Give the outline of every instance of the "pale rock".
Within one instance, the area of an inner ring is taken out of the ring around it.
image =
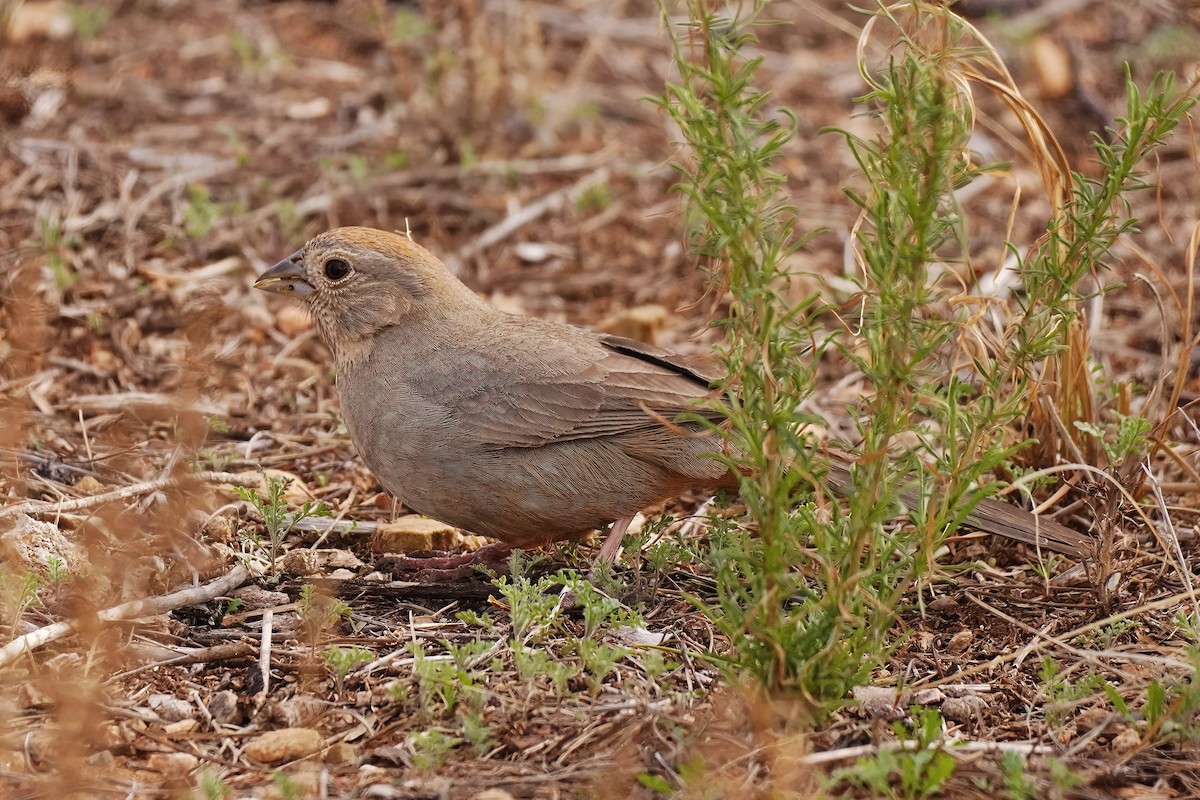
[[[602,332],[635,340],[653,345],[657,344],[669,315],[667,308],[658,304],[645,304],[622,310],[611,315],[597,325],[597,329]]]
[[[304,549],[291,550],[284,554],[280,561],[280,569],[284,574],[295,577],[304,577],[318,572],[320,568],[319,560],[317,554],[311,550]]]
[[[244,608],[252,610],[257,609],[272,608],[285,605],[290,602],[290,597],[284,592],[266,590],[258,586],[250,585],[238,589],[231,593],[233,597],[242,601]]]
[[[383,553],[405,553],[423,550],[449,550],[461,541],[458,532],[454,527],[441,522],[418,515],[405,515],[392,522],[380,522],[371,540],[370,545],[373,551]]]
[[[289,103],[286,109],[286,114],[289,119],[303,121],[319,119],[329,115],[332,107],[328,97],[317,97],[304,102]]]
[[[541,263],[553,258],[564,258],[571,254],[570,248],[551,243],[531,242],[519,242],[514,248],[514,254],[523,262],[533,264]]]
[[[209,518],[204,522],[200,529],[202,534],[211,541],[227,543],[233,540],[235,529],[233,523],[230,518],[223,515],[218,515]]]
[[[891,721],[904,718],[907,714],[907,696],[901,696],[894,687],[855,686],[852,690],[852,694],[859,703],[860,707],[867,716],[873,718],[880,718]]]
[[[199,721],[194,718],[190,718],[167,724],[163,726],[163,733],[168,736],[181,736],[195,731],[199,726]]]
[[[320,560],[323,569],[342,569],[357,570],[366,565],[350,550],[329,548],[314,550]]]
[[[944,718],[959,723],[967,723],[982,718],[983,714],[987,707],[986,699],[977,695],[969,695],[962,697],[948,697],[941,706],[941,712]]]
[[[192,754],[179,752],[172,752],[168,753],[152,753],[147,760],[147,768],[151,771],[166,776],[180,776],[188,774],[199,765],[199,759]]]
[[[301,728],[324,712],[327,705],[317,698],[309,695],[299,694],[278,702],[267,705],[262,711],[261,718],[272,724],[287,728]]]
[[[162,720],[169,723],[191,718],[195,709],[189,701],[177,698],[169,694],[151,694],[147,702],[150,709]]]
[[[353,744],[345,742],[338,742],[329,747],[324,756],[324,762],[330,764],[356,766],[360,758],[358,750]]]
[[[1057,99],[1065,97],[1074,90],[1074,81],[1071,58],[1067,50],[1050,35],[1040,34],[1033,37],[1026,46],[1027,54],[1044,99]]]
[[[4,36],[9,42],[20,43],[35,37],[43,37],[53,40],[61,40],[69,38],[74,34],[75,28],[71,15],[71,9],[68,3],[57,0],[50,0],[50,2],[28,2],[15,4]]]
[[[946,695],[938,687],[915,690],[912,695],[912,702],[918,705],[927,706],[934,706],[942,704],[946,700]]]
[[[1111,749],[1114,754],[1123,755],[1128,755],[1141,747],[1143,743],[1141,733],[1134,727],[1130,726],[1126,726],[1111,741]]]
[[[1076,724],[1083,729],[1092,729],[1099,725],[1106,723],[1112,716],[1112,712],[1101,706],[1092,706],[1079,710],[1076,717]]]
[[[0,536],[0,562],[8,565],[10,570],[16,572],[34,572],[44,576],[48,573],[48,566],[53,561],[58,562],[68,576],[76,576],[88,572],[90,568],[85,549],[65,535],[56,525],[21,514],[16,517],[13,527]]]
[[[105,489],[104,485],[97,479],[90,475],[85,475],[76,481],[73,487],[77,492],[86,495],[93,495]]]
[[[239,706],[237,695],[228,689],[215,693],[206,706],[214,721],[220,724],[227,724],[231,725],[238,724],[241,720],[242,716]]]
[[[657,646],[662,644],[666,637],[663,633],[650,630],[644,627],[628,626],[619,626],[612,631],[612,638],[619,643],[634,646]]]
[[[266,732],[250,740],[243,750],[243,755],[253,761],[266,764],[276,764],[310,755],[320,750],[324,745],[324,739],[318,731],[310,728],[285,728]]]
[[[948,643],[946,649],[948,653],[957,655],[963,653],[972,643],[974,636],[971,630],[964,629],[954,634]]]

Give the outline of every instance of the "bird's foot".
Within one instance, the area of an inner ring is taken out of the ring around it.
[[[511,552],[511,546],[495,541],[475,551],[453,555],[440,551],[425,551],[404,555],[391,555],[381,558],[377,565],[380,570],[403,574],[405,579],[417,582],[447,582],[460,581],[478,574],[478,566],[484,566],[499,573],[507,572],[507,560]]]

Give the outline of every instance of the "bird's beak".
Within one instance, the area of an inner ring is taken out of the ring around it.
[[[306,279],[306,275],[302,261],[302,249],[276,264],[258,277],[254,284],[254,288],[274,293],[289,294],[299,297],[311,295],[315,289]]]

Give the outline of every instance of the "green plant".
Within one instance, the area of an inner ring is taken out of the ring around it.
[[[452,750],[462,744],[464,740],[436,729],[431,729],[410,734],[409,741],[412,751],[412,766],[419,771],[426,772],[434,770],[445,764]]]
[[[220,453],[211,449],[204,449],[197,454],[196,465],[196,469],[206,469],[214,471],[223,471],[231,463],[237,459],[236,453]]]
[[[66,254],[78,244],[76,237],[66,237],[63,232],[61,219],[54,213],[45,216],[38,216],[38,226],[43,252],[46,258],[55,287],[60,293],[77,283],[80,277],[71,266]]]
[[[604,680],[615,668],[617,664],[629,654],[628,648],[611,645],[589,639],[583,638],[575,641],[575,648],[585,669],[585,679],[594,695],[600,692]]]
[[[243,138],[233,126],[227,123],[221,123],[216,126],[217,131],[223,136],[233,151],[236,163],[240,166],[245,166],[249,164],[251,154],[250,149]]]
[[[215,201],[207,188],[199,184],[191,184],[186,188],[187,200],[183,213],[185,231],[189,237],[196,240],[205,238],[227,214],[239,211],[242,207],[237,203],[226,203]]]
[[[408,648],[414,659],[413,673],[421,706],[435,715],[453,716],[461,707],[469,713],[479,709],[486,698],[487,676],[481,668],[483,657],[491,654],[494,646],[492,642],[477,640],[460,645],[442,639],[440,644],[447,651],[444,656],[429,655],[422,644],[415,641],[409,643]]]
[[[349,617],[352,612],[350,606],[340,599],[327,597],[319,593],[314,585],[306,584],[301,587],[299,600],[297,606],[297,613],[302,631],[311,648],[315,649],[323,632],[333,628]]]
[[[1156,149],[1196,105],[1196,81],[1183,92],[1175,91],[1172,75],[1159,73],[1143,91],[1135,85],[1126,67],[1126,114],[1118,118],[1108,140],[1096,135],[1092,145],[1102,170],[1098,178],[1090,179],[1076,174],[1061,194],[1044,241],[1020,267],[1026,291],[1020,312],[1009,327],[1018,364],[1031,357],[1047,359],[1046,381],[1062,424],[1070,431],[1080,422],[1096,427],[1099,415],[1091,398],[1098,392],[1086,382],[1091,372],[1079,367],[1088,363],[1088,337],[1076,324],[1079,304],[1086,298],[1076,287],[1088,276],[1100,272],[1119,236],[1136,232],[1136,222],[1129,214],[1127,193],[1151,187],[1139,171],[1140,164]],[[1057,430],[1044,425],[1036,430],[1043,443],[1060,441]],[[1094,464],[1097,441],[1079,443]],[[1128,440],[1117,448],[1128,452],[1132,444]],[[1132,431],[1128,428],[1118,434],[1127,437]]]
[[[1200,710],[1200,650],[1191,645],[1186,651],[1191,667],[1190,673],[1181,678],[1169,681],[1151,680],[1146,688],[1141,714],[1146,724],[1143,734],[1143,740],[1157,745],[1169,741],[1184,739],[1195,742],[1200,740],[1200,723],[1196,720]],[[1116,709],[1129,719],[1133,718],[1125,704],[1116,702],[1120,697],[1111,687],[1105,687]]]
[[[347,169],[353,181],[360,184],[366,181],[372,173],[372,168],[369,159],[364,156],[356,154],[352,154],[347,157]]]
[[[718,526],[709,558],[717,580],[718,603],[711,618],[733,641],[729,671],[802,696],[816,717],[837,706],[888,650],[895,609],[932,568],[940,545],[982,499],[998,491],[1018,454],[1044,464],[1059,440],[1057,430],[1095,417],[1082,400],[1095,394],[1073,380],[1087,359],[1076,320],[1082,278],[1097,271],[1116,237],[1130,228],[1121,193],[1144,186],[1134,169],[1195,103],[1159,75],[1143,96],[1130,82],[1128,111],[1113,145],[1096,144],[1105,172],[1096,182],[1069,174],[1045,126],[1008,81],[1007,71],[970,25],[940,5],[920,3],[882,6],[864,32],[862,73],[871,89],[860,101],[876,115],[883,133],[869,140],[841,131],[869,186],[846,194],[862,213],[854,233],[861,288],[858,317],[836,344],[870,387],[856,409],[860,455],[834,483],[846,483],[843,500],[830,502],[820,483],[829,468],[804,432],[820,422],[797,410],[812,390],[815,366],[830,344],[815,300],[787,301],[788,257],[803,244],[775,162],[791,135],[787,110],[768,111],[769,96],[753,87],[758,60],[746,56],[762,4],[721,13],[711,0],[690,0],[686,37],[665,16],[680,77],[660,103],[677,123],[690,150],[680,169],[689,239],[719,290],[730,292],[723,356],[727,372],[715,402],[729,445],[721,456],[742,479],[738,490],[757,538]],[[1026,291],[1011,299],[1011,322],[1001,338],[979,327],[981,299],[962,291],[974,279],[959,189],[997,167],[975,165],[968,146],[973,120],[972,82],[1000,92],[1034,141],[1055,212],[1046,237],[1016,266]],[[1115,452],[1130,453],[1143,429],[1130,423],[1118,436]],[[1046,425],[1044,395],[1052,387],[1060,426]],[[899,506],[908,509],[910,525],[889,526]],[[1030,433],[1044,441],[1030,452]]]
[[[343,692],[345,679],[355,668],[372,660],[374,654],[365,648],[357,647],[346,648],[338,646],[330,646],[324,653],[324,660],[334,677],[336,685],[336,690],[339,695]]]
[[[1115,423],[1103,427],[1081,420],[1076,420],[1074,424],[1078,430],[1094,439],[1104,450],[1109,465],[1119,465],[1130,459],[1140,459],[1150,447],[1146,435],[1153,427],[1147,419],[1133,415],[1124,415],[1114,411]]]
[[[233,789],[225,783],[222,777],[209,769],[205,769],[199,774],[197,787],[203,800],[226,800],[233,796]]]
[[[874,757],[860,759],[851,767],[834,771],[834,779],[867,789],[876,796],[908,800],[918,800],[939,794],[956,768],[954,757],[942,748],[942,720],[936,710],[914,707],[912,724],[895,723],[894,730],[900,740],[899,747],[881,749]]]
[[[51,554],[46,560],[46,577],[50,584],[52,593],[56,599],[69,577],[69,573],[65,562],[60,558]]]
[[[524,641],[535,636],[553,620],[559,600],[552,592],[556,582],[552,577],[543,576],[534,581],[526,575],[530,564],[520,550],[514,550],[509,559],[509,575],[498,578],[493,584],[508,603],[513,629],[513,639]]]
[[[668,796],[672,795],[674,791],[671,785],[663,776],[652,773],[642,772],[637,775],[637,780],[640,785],[649,790],[657,794]]]
[[[607,209],[613,202],[611,187],[606,183],[597,183],[588,186],[578,195],[575,201],[576,210],[581,214],[595,213]]]
[[[458,720],[461,732],[466,741],[472,745],[476,755],[482,756],[491,748],[494,742],[494,730],[486,721],[480,712],[474,711],[458,715]]]
[[[295,778],[281,771],[276,771],[271,774],[271,778],[279,795],[282,800],[305,800],[307,793],[303,785]]]
[[[1133,619],[1127,618],[1119,620],[1090,632],[1079,637],[1078,642],[1084,646],[1105,649],[1113,647],[1118,640],[1137,630],[1141,626]]]
[[[275,51],[267,51],[257,42],[241,31],[235,30],[229,34],[229,43],[231,48],[237,56],[241,72],[252,77],[256,77],[270,64],[274,61],[284,60],[285,54]]]
[[[1047,722],[1050,726],[1056,728],[1060,727],[1083,701],[1103,692],[1111,697],[1110,687],[1103,675],[1091,670],[1076,680],[1071,680],[1070,676],[1062,671],[1053,659],[1047,658],[1042,661],[1040,674],[1046,699],[1044,711]]]
[[[285,241],[295,241],[301,238],[304,222],[303,218],[297,205],[294,201],[284,198],[275,201],[273,207],[278,221],[281,235]]]
[[[236,614],[246,603],[240,598],[232,598],[220,606],[220,610],[217,615],[218,622],[228,615]]]
[[[109,20],[109,11],[104,7],[85,5],[72,5],[67,8],[74,31],[81,41],[91,41],[99,35]]]
[[[814,387],[815,369],[828,342],[817,326],[818,305],[813,299],[790,303],[784,294],[789,278],[789,258],[807,239],[796,231],[795,214],[785,198],[785,178],[773,166],[792,135],[788,115],[767,112],[768,96],[752,86],[760,60],[743,55],[754,40],[752,29],[760,9],[723,17],[709,0],[690,0],[688,37],[679,35],[664,11],[664,21],[671,33],[680,81],[668,85],[662,105],[679,126],[690,149],[690,159],[677,166],[682,176],[679,188],[687,198],[690,242],[706,265],[713,283],[731,294],[722,355],[727,374],[714,405],[728,423],[719,429],[731,441],[724,458],[742,479],[738,490],[758,535],[752,538],[716,516],[709,559],[717,579],[718,605],[708,613],[735,645],[730,671],[755,678],[769,689],[795,689],[810,700],[811,712],[818,715],[837,705],[880,657],[887,625],[884,615],[868,616],[883,603],[864,588],[863,578],[886,584],[893,581],[895,544],[881,540],[872,548],[865,542],[877,531],[885,504],[870,508],[851,525],[835,506],[826,521],[822,504],[812,502],[814,484],[826,469],[804,429],[821,421],[799,409]]]
[[[554,654],[538,648],[528,646],[515,639],[511,642],[514,665],[521,680],[530,684],[531,692],[535,682],[543,678],[549,680],[558,696],[564,696],[568,693],[569,681],[579,673],[579,668],[560,659]]]
[[[472,610],[465,610],[456,613],[455,618],[466,624],[474,627],[478,627],[486,631],[494,631],[496,628],[496,624],[487,613],[480,614]]]
[[[1036,800],[1038,796],[1038,788],[1026,773],[1024,755],[1011,751],[1005,751],[1001,756],[998,766],[1006,795],[1009,800]]]
[[[703,555],[703,549],[696,538],[684,538],[677,533],[662,538],[641,553],[645,566],[653,572],[664,572],[701,561]],[[634,548],[629,548],[634,552],[639,552]]]
[[[318,516],[329,516],[329,510],[322,502],[305,502],[296,513],[289,513],[284,494],[291,480],[274,474],[267,480],[267,494],[265,498],[261,497],[255,488],[235,487],[235,491],[241,499],[251,504],[263,519],[267,532],[269,543],[269,559],[272,565],[272,569],[276,571],[278,554],[285,538],[295,525],[306,518]]]
[[[0,617],[8,621],[8,631],[10,638],[15,638],[21,617],[29,608],[39,605],[38,592],[41,581],[39,574],[31,572],[15,574],[0,564]]]
[[[657,684],[660,678],[681,666],[679,662],[667,660],[661,651],[656,649],[650,649],[640,653],[641,668],[647,679],[653,683]]]
[[[432,32],[433,27],[420,13],[402,8],[396,10],[393,16],[389,40],[391,45],[396,46],[407,45]]]
[[[411,162],[411,157],[407,151],[399,150],[392,150],[387,153],[384,159],[384,167],[389,170],[397,171],[408,167]]]

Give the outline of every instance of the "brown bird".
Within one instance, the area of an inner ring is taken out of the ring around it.
[[[738,479],[710,455],[722,449],[721,439],[697,424],[667,424],[709,392],[710,381],[671,352],[634,341],[535,318],[501,312],[480,299],[428,252],[404,235],[353,226],[323,233],[258,277],[255,287],[306,299],[320,335],[333,352],[343,415],[357,450],[385,488],[413,511],[520,548],[577,537],[612,524],[598,558],[611,561],[632,518],[640,509],[691,490],[736,487]],[[967,523],[978,529],[1075,555],[1083,551],[1081,534],[1002,502],[986,500]],[[843,464],[830,471],[833,482],[845,484],[848,475]]]

